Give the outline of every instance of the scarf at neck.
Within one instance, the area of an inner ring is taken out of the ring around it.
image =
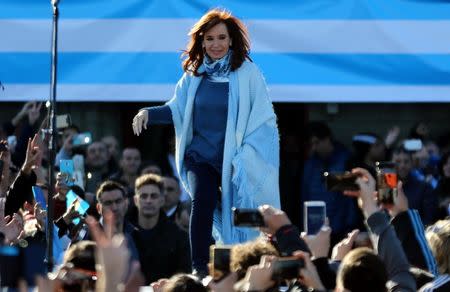
[[[231,66],[230,61],[232,55],[232,51],[228,50],[227,54],[220,59],[216,60],[212,60],[208,55],[204,54],[203,64],[205,68],[205,71],[208,77],[208,79],[214,82],[227,82],[229,81],[228,77],[231,70]]]

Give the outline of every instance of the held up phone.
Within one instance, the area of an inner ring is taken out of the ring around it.
[[[395,163],[391,162],[376,162],[377,180],[376,178],[378,192],[377,197],[379,202],[383,204],[394,204],[394,198],[397,194],[397,186],[398,178],[397,173],[395,167]]]
[[[233,218],[233,222],[234,226],[245,227],[264,227],[265,225],[264,219],[262,215],[258,209],[240,209],[232,207]]]
[[[82,133],[76,134],[73,138],[73,146],[76,147],[88,145],[92,142],[92,134],[89,132],[84,132]]]
[[[47,210],[47,203],[44,196],[43,192],[41,188],[37,186],[32,186],[32,190],[34,198],[36,203],[39,203],[41,207],[45,210]]]
[[[62,115],[57,115],[56,118],[56,127],[59,129],[63,129],[69,127],[71,124],[71,119],[69,114],[66,114]]]
[[[230,268],[231,246],[224,245],[222,246],[215,245],[210,245],[210,274],[214,281],[219,281],[230,273]]]
[[[71,190],[69,190],[66,195],[66,207],[68,210],[74,201],[75,203],[75,210],[81,215],[87,214],[86,213],[89,208],[89,203],[84,200],[77,195]],[[80,219],[76,218],[72,220],[73,224],[77,225],[78,224]]]
[[[308,235],[312,235],[317,234],[325,223],[326,213],[326,205],[324,201],[304,201],[304,230]]]
[[[272,263],[273,267],[272,274],[272,279],[276,281],[286,280],[290,280],[298,278],[300,274],[300,270],[305,266],[303,260],[293,257],[282,257],[277,259]]]
[[[73,186],[74,182],[74,167],[73,160],[60,160],[60,171],[62,175],[65,179],[66,185],[70,187],[71,186]]]
[[[419,139],[408,139],[403,141],[403,148],[408,151],[414,152],[419,151],[422,149],[423,145],[421,140]]]
[[[352,191],[356,191],[359,190],[359,187],[357,183],[356,184],[357,175],[349,172],[335,173],[328,172],[324,172],[325,181],[327,190],[331,192],[342,192],[348,190]]]

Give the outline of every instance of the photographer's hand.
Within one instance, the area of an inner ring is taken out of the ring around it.
[[[358,203],[364,214],[365,218],[369,218],[375,212],[379,211],[376,200],[376,190],[375,188],[376,184],[375,180],[372,176],[366,169],[360,168],[356,168],[352,170],[352,173],[358,174],[358,177],[356,181],[358,185],[360,190],[356,191],[344,191],[345,195],[358,197]]]
[[[342,260],[348,252],[352,249],[354,242],[357,237],[358,233],[359,235],[359,230],[356,229],[347,235],[347,237],[343,239],[333,247],[331,259],[335,261],[342,261]]]
[[[302,251],[297,251],[292,255],[304,261],[305,265],[300,271],[299,280],[302,284],[310,288],[317,290],[323,291],[326,289],[325,288],[321,281],[316,268],[313,263],[312,263],[308,254]]]
[[[133,121],[132,125],[134,134],[138,136],[140,135],[143,129],[147,129],[148,118],[149,118],[148,110],[142,109],[144,110],[140,110],[133,119]]]
[[[276,283],[272,279],[272,263],[276,258],[273,256],[262,256],[259,265],[256,265],[249,267],[243,280],[237,283],[235,286],[240,291],[265,291]]]
[[[304,232],[302,232],[301,237],[307,244],[314,258],[321,258],[325,257],[327,259],[330,247],[330,242],[331,228],[326,223],[320,230],[317,234],[313,235],[308,235]]]
[[[400,180],[397,185],[397,196],[394,196],[394,204],[392,205],[383,205],[384,208],[388,210],[389,213],[392,218],[396,217],[399,213],[403,212],[408,210],[409,208],[408,200],[403,190],[403,184]]]

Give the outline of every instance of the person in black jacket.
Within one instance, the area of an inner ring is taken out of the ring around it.
[[[171,221],[167,217],[162,209],[164,202],[164,197],[162,180],[160,176],[153,174],[147,174],[137,178],[135,186],[135,203],[138,209],[138,216],[137,229],[133,234],[133,238],[136,244],[138,250],[142,271],[145,277],[147,284],[162,278],[168,278],[177,273],[184,272],[188,273],[191,269],[190,251],[188,237],[187,233],[181,230]]]

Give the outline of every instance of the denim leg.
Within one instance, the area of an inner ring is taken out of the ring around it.
[[[213,244],[212,237],[213,214],[215,209],[218,196],[218,192],[220,183],[220,175],[213,167],[205,163],[196,163],[192,162],[187,164],[187,178],[193,194],[190,222],[190,238],[192,262],[193,269],[207,273],[207,265],[209,261],[209,246]]]

